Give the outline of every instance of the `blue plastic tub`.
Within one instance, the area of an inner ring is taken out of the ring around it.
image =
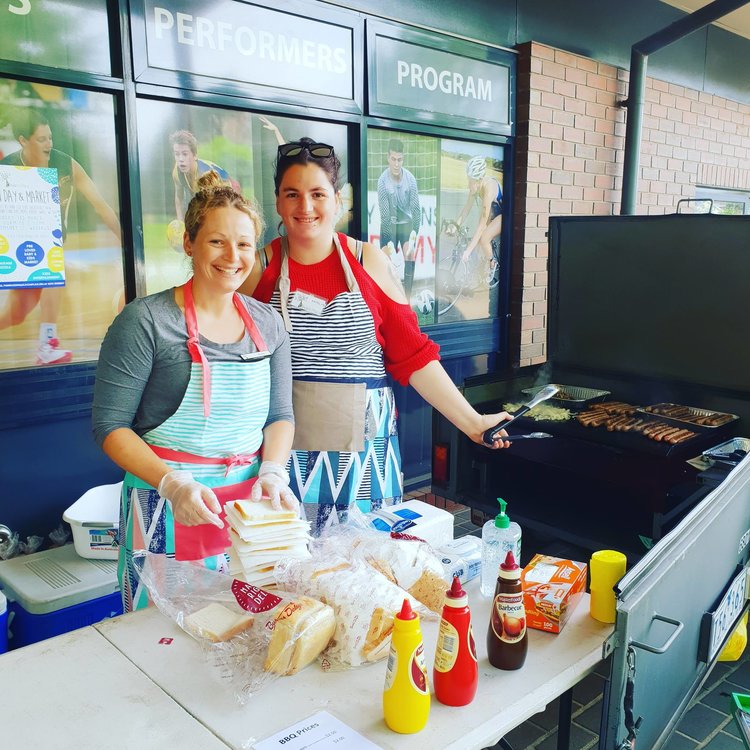
[[[0,654],[5,653],[8,649],[8,614],[7,601],[5,595],[0,591]]]
[[[119,591],[111,594],[70,606],[45,614],[30,614],[17,602],[10,602],[8,610],[12,615],[9,638],[6,639],[6,651],[8,646],[13,649],[27,645],[99,622],[104,619],[122,614],[122,599]],[[2,652],[2,642],[0,638],[0,652]]]

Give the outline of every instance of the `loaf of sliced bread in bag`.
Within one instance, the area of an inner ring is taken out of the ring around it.
[[[281,675],[292,675],[311,663],[323,650],[328,644],[335,631],[336,623],[333,608],[307,596],[300,596],[279,609],[274,618],[272,633],[264,666],[264,670]]]

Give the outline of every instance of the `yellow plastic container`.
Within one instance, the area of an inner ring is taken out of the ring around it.
[[[616,618],[616,598],[613,588],[626,572],[626,556],[620,552],[613,550],[601,550],[593,553],[590,562],[590,613],[593,618],[604,623],[614,623]]]
[[[747,644],[748,636],[747,632],[748,618],[748,612],[746,611],[730,636],[726,644],[720,653],[717,660],[723,662],[737,661],[742,655]]]
[[[417,733],[425,727],[429,716],[430,706],[430,694],[424,655],[424,648],[418,615],[412,611],[409,600],[405,598],[401,612],[395,616],[383,696],[383,711],[386,724],[392,731],[403,734]]]

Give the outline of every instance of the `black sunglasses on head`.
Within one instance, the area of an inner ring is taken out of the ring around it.
[[[320,143],[303,143],[298,141],[283,144],[278,146],[278,154],[283,157],[295,157],[305,150],[314,158],[324,158],[332,156],[334,152],[334,148],[328,144]]]

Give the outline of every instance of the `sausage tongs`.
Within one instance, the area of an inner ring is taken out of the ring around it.
[[[499,434],[501,430],[505,429],[510,425],[519,417],[525,414],[540,403],[554,396],[560,390],[558,386],[550,384],[544,387],[537,392],[534,397],[512,414],[512,418],[503,422],[488,430],[483,434],[482,439],[485,444],[489,446],[493,445],[495,440],[501,437]],[[511,440],[514,438],[510,437],[500,439],[507,440]]]

